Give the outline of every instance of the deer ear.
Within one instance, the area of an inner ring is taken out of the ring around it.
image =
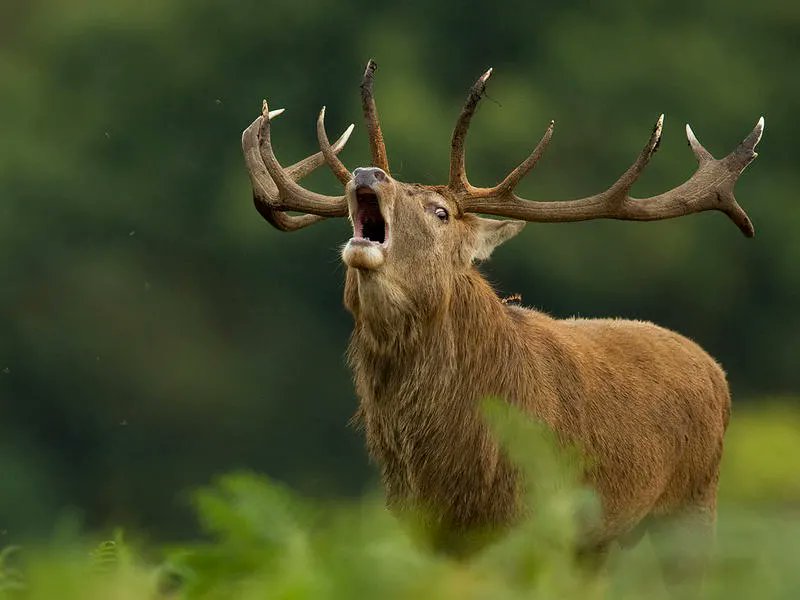
[[[527,222],[519,220],[502,220],[476,217],[477,225],[475,242],[472,252],[472,260],[485,260],[489,258],[495,248],[520,232]]]

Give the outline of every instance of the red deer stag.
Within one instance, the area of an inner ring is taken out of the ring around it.
[[[423,507],[434,515],[440,540],[457,539],[464,533],[512,523],[519,510],[519,477],[495,443],[479,411],[480,401],[489,396],[501,398],[549,425],[561,439],[578,444],[593,460],[587,478],[597,491],[603,508],[602,529],[591,541],[598,550],[652,519],[678,514],[695,515],[700,530],[713,530],[719,467],[731,398],[724,372],[693,340],[647,322],[612,319],[555,319],[539,311],[503,303],[474,265],[488,258],[495,247],[520,232],[526,222],[560,222],[604,218],[645,221],[674,218],[706,210],[722,210],[748,238],[755,234],[750,220],[734,198],[733,189],[740,173],[752,161],[764,127],[763,118],[735,150],[720,160],[713,157],[686,126],[689,144],[700,165],[695,173],[677,188],[653,197],[637,199],[628,194],[660,143],[663,114],[635,162],[610,188],[594,196],[568,201],[530,201],[514,194],[515,185],[535,166],[552,136],[553,121],[531,155],[493,188],[473,187],[466,177],[464,139],[491,70],[478,79],[471,89],[452,136],[449,183],[435,186],[403,183],[391,177],[372,90],[375,64],[370,60],[361,87],[373,165],[350,172],[337,157],[351,130],[332,146],[324,129],[324,107],[316,123],[321,152],[285,169],[273,154],[270,125],[279,111],[269,111],[265,100],[261,115],[243,132],[242,143],[257,209],[275,228],[291,232],[329,217],[349,217],[354,233],[341,252],[347,268],[344,301],[355,322],[349,352],[369,454],[379,463],[390,507]],[[344,194],[334,198],[304,189],[296,181],[325,161],[344,186]],[[474,213],[511,217],[518,220],[483,219]]]

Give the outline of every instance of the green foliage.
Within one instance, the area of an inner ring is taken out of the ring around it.
[[[198,533],[177,494],[236,468],[262,471],[311,497],[352,497],[375,483],[360,436],[345,426],[355,407],[350,375],[342,359],[351,322],[341,306],[342,268],[335,249],[349,236],[346,222],[331,220],[292,235],[275,232],[255,212],[239,146],[239,134],[259,112],[262,97],[287,109],[273,131],[278,158],[286,164],[317,150],[313,121],[324,103],[332,136],[354,120],[358,127],[341,157],[350,169],[369,160],[357,89],[364,62],[374,56],[379,64],[376,93],[394,174],[405,180],[439,184],[447,178],[449,135],[470,83],[489,66],[496,68],[468,138],[468,167],[475,184],[493,184],[529,152],[551,117],[558,127],[546,155],[519,191],[529,197],[560,199],[589,194],[605,187],[635,159],[660,111],[667,114],[662,147],[633,191],[637,196],[658,192],[681,182],[696,166],[681,131],[688,120],[706,147],[718,155],[731,150],[763,113],[767,128],[756,159],[737,184],[736,195],[753,219],[758,236],[747,242],[720,213],[658,223],[600,222],[531,226],[497,252],[484,270],[503,293],[520,292],[525,302],[559,316],[614,316],[649,319],[689,335],[720,361],[730,375],[737,408],[762,396],[800,392],[796,352],[799,324],[800,256],[796,115],[800,103],[799,2],[734,0],[487,2],[404,2],[248,0],[232,3],[204,0],[5,0],[0,3],[0,402],[0,544],[17,544],[48,535],[65,510],[82,514],[90,529],[124,525],[166,540]],[[334,179],[323,170],[306,180],[310,188],[327,194],[340,191]],[[794,464],[785,452],[774,462]]]
[[[577,533],[596,508],[592,495],[579,484],[580,455],[563,448],[548,430],[499,402],[488,402],[488,420],[527,480],[529,511],[523,522],[467,559],[457,560],[435,553],[409,535],[409,525],[387,513],[380,498],[373,496],[338,504],[311,501],[266,478],[244,473],[226,476],[193,495],[199,518],[208,540],[167,549],[163,566],[146,566],[142,551],[131,547],[117,534],[114,541],[93,546],[75,542],[16,552],[11,548],[0,554],[0,582],[15,581],[0,587],[1,600],[98,600],[107,598],[138,600],[219,600],[362,598],[411,599],[486,599],[513,600],[527,598],[602,599],[668,598],[658,562],[672,551],[685,558],[691,554],[694,542],[691,535],[647,538],[633,550],[613,551],[605,567],[590,566],[576,558]],[[799,502],[777,509],[738,504],[753,498],[736,494],[737,480],[770,463],[771,457],[756,453],[760,461],[735,450],[730,453],[725,481],[717,554],[702,588],[702,598],[731,600],[741,598],[792,599],[800,592],[800,564],[794,550],[800,531]],[[745,418],[739,429],[758,437],[789,415],[779,411]],[[24,556],[24,572],[7,564],[12,557]],[[729,444],[735,448],[744,439],[736,435]],[[685,598],[691,589],[683,589],[678,597]]]
[[[67,600],[98,600],[112,598],[123,600],[136,600],[154,598],[153,593],[156,588],[156,571],[142,566],[134,559],[132,550],[122,540],[121,535],[117,534],[116,539],[106,541],[94,546],[80,541],[67,542],[62,540],[38,551],[19,549],[16,553],[22,561],[22,567],[15,569],[16,586],[0,586],[0,600],[15,600],[63,598]],[[0,562],[0,575],[3,575],[2,562]]]
[[[11,597],[15,594],[25,590],[25,585],[21,570],[12,564],[12,559],[19,552],[20,548],[16,546],[8,546],[0,551],[0,598]]]
[[[753,506],[772,504],[777,511],[787,507],[800,507],[800,411],[787,402],[774,403],[770,409],[738,411],[733,416],[726,436],[721,483],[721,497],[727,502]]]

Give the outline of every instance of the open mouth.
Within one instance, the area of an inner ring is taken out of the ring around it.
[[[357,206],[356,215],[354,222],[354,239],[367,241],[379,244],[384,244],[388,236],[388,226],[380,210],[377,194],[372,189],[365,187],[356,189],[356,202]]]

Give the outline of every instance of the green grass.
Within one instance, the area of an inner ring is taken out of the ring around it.
[[[383,599],[668,598],[657,558],[664,551],[687,557],[696,549],[690,534],[643,541],[632,550],[613,550],[604,569],[590,569],[576,561],[574,549],[578,533],[578,521],[597,513],[597,504],[592,494],[577,483],[580,463],[576,454],[556,450],[548,432],[496,405],[489,406],[488,416],[511,454],[534,484],[529,486],[528,501],[535,510],[519,527],[466,560],[456,561],[427,550],[412,528],[385,512],[379,493],[348,504],[309,502],[282,486],[253,474],[231,474],[194,494],[198,518],[209,538],[180,548],[152,549],[126,544],[119,534],[113,542],[57,541],[40,548],[7,549],[0,554],[0,598],[32,600],[143,599],[147,598],[234,599],[379,598]],[[778,407],[757,412],[737,414],[732,422],[723,467],[717,552],[702,591],[702,597],[726,599],[800,598],[800,414]]]

